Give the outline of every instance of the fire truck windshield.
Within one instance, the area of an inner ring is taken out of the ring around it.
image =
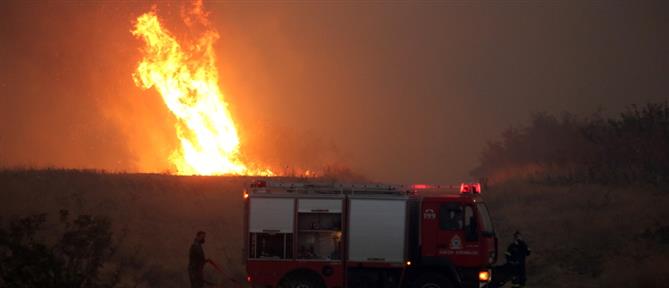
[[[491,219],[486,206],[484,203],[479,202],[478,204],[477,202],[477,209],[479,213],[481,220],[482,225],[481,230],[484,233],[494,234],[494,230]]]

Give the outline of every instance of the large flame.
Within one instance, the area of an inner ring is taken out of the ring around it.
[[[183,40],[179,43],[174,35],[163,27],[154,11],[138,16],[132,35],[145,40],[144,55],[133,76],[136,84],[145,89],[155,88],[161,95],[166,105],[176,118],[176,133],[181,145],[169,158],[176,167],[178,174],[214,175],[218,174],[257,175],[271,175],[271,170],[250,168],[240,157],[240,143],[236,127],[218,84],[218,76],[213,45],[218,38],[218,33],[208,25],[206,14],[202,9],[202,4],[198,1],[185,21],[188,25],[195,21],[202,27],[204,32],[192,41]]]

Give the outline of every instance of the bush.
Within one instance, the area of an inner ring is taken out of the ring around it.
[[[617,117],[604,118],[599,112],[587,117],[580,118],[566,112],[560,117],[545,113],[534,114],[528,126],[517,129],[510,128],[505,131],[498,140],[490,142],[482,152],[479,166],[471,172],[475,177],[489,177],[492,182],[500,182],[510,178],[522,178],[542,183],[557,184],[591,183],[598,184],[619,184],[648,183],[657,185],[669,183],[669,105],[665,103],[650,103],[640,108],[633,105]]]
[[[120,282],[120,268],[109,263],[110,258],[114,255],[117,245],[112,238],[111,223],[107,218],[81,215],[73,219],[70,218],[68,211],[61,210],[58,225],[46,228],[47,214],[35,215],[12,221],[5,227],[0,227],[0,286],[9,288],[16,287],[115,287]]]

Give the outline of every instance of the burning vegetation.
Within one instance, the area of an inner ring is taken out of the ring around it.
[[[155,88],[160,94],[165,104],[177,120],[174,127],[181,146],[169,157],[179,174],[218,175],[226,174],[243,175],[258,175],[269,176],[274,174],[269,169],[256,167],[252,162],[243,160],[240,151],[240,142],[235,123],[219,86],[219,82],[214,45],[219,36],[209,23],[201,1],[196,1],[193,7],[184,17],[184,23],[191,28],[201,30],[194,39],[178,39],[164,27],[154,10],[138,17],[132,31],[133,35],[144,40],[143,58],[139,63],[134,74],[135,84],[145,89]]]

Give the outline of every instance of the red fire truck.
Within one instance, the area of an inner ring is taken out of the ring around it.
[[[256,181],[244,192],[245,204],[245,229],[247,281],[254,287],[316,288],[335,287],[387,287],[454,288],[485,287],[491,279],[492,265],[497,259],[497,240],[487,209],[480,196],[481,184],[463,184],[456,187],[421,185],[399,186],[369,184],[365,185],[322,183],[297,183]],[[446,189],[455,189],[454,193],[441,193]]]

